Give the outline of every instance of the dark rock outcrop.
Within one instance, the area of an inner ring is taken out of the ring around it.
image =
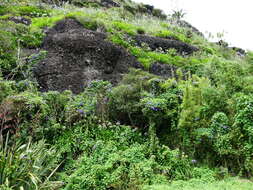
[[[154,6],[146,4],[143,5],[143,6],[149,14],[153,14],[152,13],[154,9]]]
[[[232,47],[230,48],[236,52],[238,56],[245,56],[246,55],[246,51],[244,49],[236,47]]]
[[[154,6],[145,4],[142,4],[135,7],[128,5],[123,5],[124,9],[133,14],[134,15],[138,14],[138,13],[142,14],[146,14],[157,17],[161,19],[167,19],[167,15],[165,15],[163,11],[159,9],[154,8]]]
[[[107,80],[115,84],[121,80],[123,74],[127,72],[129,67],[137,65],[135,57],[132,56],[122,48],[115,45],[110,42],[106,41],[106,34],[85,29],[83,27],[80,23],[73,19],[67,19],[57,23],[53,28],[49,29],[43,43],[43,48],[48,51],[47,57],[38,64],[34,71],[34,73],[38,81],[42,91],[55,90],[62,91],[67,89],[71,90],[75,93],[81,92],[85,86],[89,84],[90,81],[95,80]]]
[[[161,63],[156,63],[152,64],[149,70],[150,73],[160,76],[164,78],[172,78],[176,77],[176,72],[178,68],[176,66],[172,65],[165,64]]]
[[[71,0],[40,0],[44,3],[51,4],[58,5],[58,6],[63,4],[67,2],[70,3],[73,1]]]
[[[136,35],[134,39],[136,42],[138,46],[142,46],[143,43],[147,44],[151,49],[152,50],[160,49],[160,48],[164,51],[165,51],[172,48],[177,50],[177,52],[183,55],[191,54],[192,53],[198,50],[199,49],[195,47],[183,42],[176,40],[150,36],[146,35]]]
[[[144,14],[148,14],[162,19],[166,19],[167,17],[163,12],[162,10],[154,8],[154,6],[146,4],[142,5],[144,4],[140,5],[139,5],[136,10],[135,12],[136,12]]]
[[[219,46],[228,50],[232,50],[236,52],[235,53],[239,56],[244,56],[246,55],[246,51],[244,49],[236,47],[230,47],[228,43],[227,42],[223,40],[220,40],[214,44],[218,45],[219,45]]]
[[[29,25],[31,24],[31,20],[20,16],[12,16],[14,17],[10,17],[9,20],[15,22],[16,24],[20,24]]]
[[[108,8],[115,7],[120,7],[120,3],[119,5],[118,3],[111,0],[101,0],[101,5]]]
[[[34,74],[39,84],[42,91],[55,90],[59,91],[70,90],[75,93],[79,93],[93,80],[107,80],[116,85],[121,79],[123,74],[128,72],[129,67],[143,68],[141,64],[137,61],[135,57],[129,54],[125,49],[114,44],[106,40],[107,36],[105,33],[85,29],[81,23],[73,19],[66,19],[59,22],[52,28],[47,31],[42,46],[48,53],[45,59],[40,62],[34,69]],[[198,50],[197,48],[177,40],[141,35],[137,35],[135,39],[138,45],[145,43],[149,45],[152,50],[155,50],[161,48],[165,51],[168,49],[173,48],[183,55],[192,53]],[[150,72],[165,78],[174,77],[177,68],[175,66],[156,63],[150,67]]]

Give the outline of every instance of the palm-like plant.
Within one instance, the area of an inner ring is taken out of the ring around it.
[[[173,13],[171,15],[172,19],[176,19],[179,20],[183,18],[186,14],[184,11],[185,10],[180,9],[182,10],[173,10]]]

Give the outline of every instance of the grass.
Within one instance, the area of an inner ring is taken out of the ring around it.
[[[193,179],[189,181],[176,181],[174,182],[170,185],[159,185],[147,186],[142,189],[145,190],[253,190],[253,182],[252,182],[248,180],[236,178],[229,178],[224,180],[211,182],[199,180],[197,179]]]

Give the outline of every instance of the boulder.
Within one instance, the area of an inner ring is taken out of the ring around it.
[[[88,85],[91,80],[107,80],[116,85],[121,79],[123,74],[127,72],[129,67],[138,65],[135,57],[130,55],[126,50],[106,40],[106,34],[85,29],[79,22],[73,19],[66,19],[59,22],[52,28],[48,30],[43,43],[43,49],[47,50],[48,53],[46,58],[37,65],[34,70],[34,74],[40,86],[42,91],[55,90],[59,91],[70,90],[75,93],[78,93],[82,91],[84,87]]]
[[[16,24],[20,24],[29,25],[31,24],[31,20],[30,19],[19,16],[13,16],[9,18],[9,20],[15,22]]]
[[[115,7],[120,7],[120,3],[119,5],[118,3],[111,0],[101,0],[101,5],[108,8]]]
[[[191,54],[196,51],[198,51],[198,48],[195,47],[186,43],[176,40],[150,36],[146,35],[136,35],[134,39],[136,42],[138,46],[142,46],[143,43],[147,44],[151,49],[152,50],[161,49],[164,51],[168,51],[166,50],[174,48],[173,49],[177,50],[177,52],[183,55],[186,55]]]
[[[176,66],[167,64],[159,63],[155,63],[153,64],[152,64],[149,70],[150,73],[160,76],[164,78],[172,78],[176,77],[176,72],[178,68]]]
[[[231,47],[231,49],[235,51],[238,56],[245,56],[246,55],[246,51],[244,49],[236,47]]]

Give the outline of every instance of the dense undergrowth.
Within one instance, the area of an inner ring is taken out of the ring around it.
[[[148,15],[144,5],[139,5],[129,1],[119,1],[124,7],[103,8],[98,4],[73,1],[72,4],[53,1],[49,4],[31,0],[27,1],[5,2],[0,4],[0,140],[0,189],[138,189],[199,189],[210,185],[210,189],[214,189],[218,186],[231,189],[251,189],[252,183],[243,179],[227,177],[234,176],[252,179],[253,175],[253,63],[253,53],[249,52],[242,56],[232,49],[212,43],[190,30],[171,23],[157,9],[153,15]],[[118,86],[112,86],[108,81],[92,81],[81,94],[76,95],[69,91],[59,92],[40,92],[39,87],[33,75],[33,67],[46,56],[46,51],[39,51],[46,29],[65,18],[75,18],[86,28],[107,33],[109,41],[124,47],[142,63],[144,70],[131,69]],[[164,51],[159,49],[152,51],[145,43],[141,48],[135,44],[134,36],[138,34],[145,34],[164,38],[168,37],[197,46],[200,50],[192,55],[180,55],[174,50]],[[177,70],[169,80],[148,73],[150,66],[156,62],[176,66]],[[12,19],[22,18],[30,24],[18,23]]]

